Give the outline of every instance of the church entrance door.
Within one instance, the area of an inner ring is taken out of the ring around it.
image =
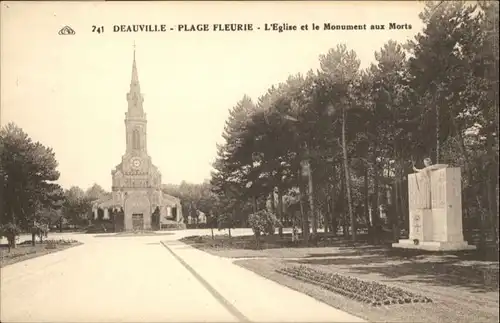
[[[133,230],[143,230],[144,226],[144,218],[142,212],[141,214],[135,213],[136,214],[132,214],[132,224]]]

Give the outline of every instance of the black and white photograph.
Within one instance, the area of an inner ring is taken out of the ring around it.
[[[499,1],[1,1],[0,14],[0,322],[88,322],[418,322],[499,322]]]

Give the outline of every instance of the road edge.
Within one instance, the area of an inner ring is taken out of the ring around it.
[[[237,318],[239,322],[252,322],[235,307],[225,298],[212,286],[199,274],[188,264],[169,247],[164,241],[159,241],[180,263],[201,283],[220,304],[227,310],[236,318]]]

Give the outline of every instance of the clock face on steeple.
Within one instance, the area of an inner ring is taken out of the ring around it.
[[[140,165],[142,164],[141,159],[137,158],[133,158],[131,161],[131,165],[133,167],[131,168],[138,169],[142,166]]]

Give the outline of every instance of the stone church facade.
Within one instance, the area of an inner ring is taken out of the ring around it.
[[[140,87],[134,49],[130,89],[127,95],[128,109],[125,114],[126,150],[120,163],[112,171],[112,194],[110,199],[97,201],[93,206],[94,218],[98,217],[99,209],[103,209],[104,219],[113,219],[116,231],[149,230],[161,229],[163,225],[174,222],[181,225],[183,221],[181,202],[178,198],[163,193],[161,189],[161,175],[158,169],[153,163],[147,151],[147,121],[143,106],[144,99]]]

